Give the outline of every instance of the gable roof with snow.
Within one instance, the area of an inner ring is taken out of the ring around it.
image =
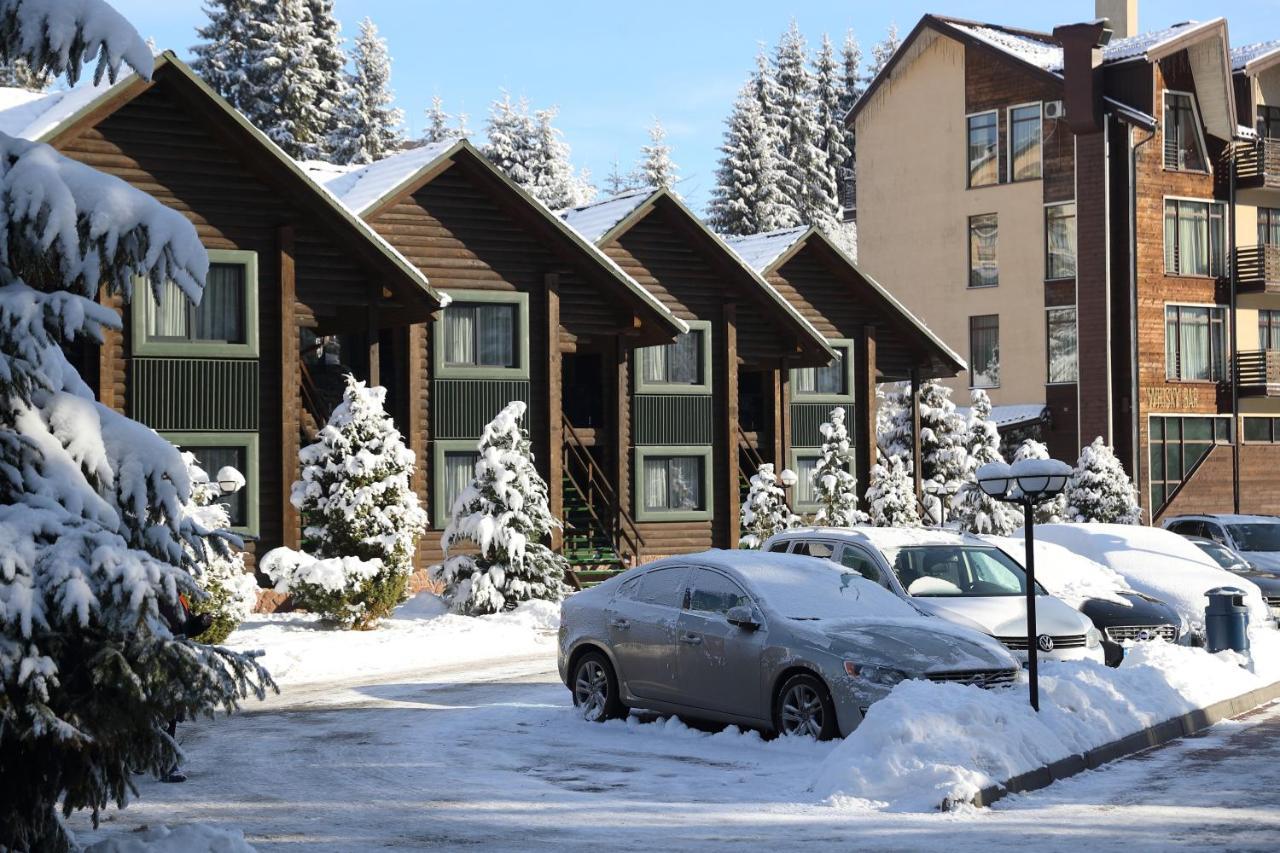
[[[558,215],[571,227],[592,243],[598,243],[611,231],[649,201],[656,191],[654,187],[644,187],[628,191],[580,206],[559,211]]]
[[[1233,72],[1244,73],[1251,76],[1268,67],[1280,62],[1280,40],[1265,41],[1233,48],[1230,53]]]
[[[762,275],[784,254],[810,231],[807,225],[753,235],[729,237],[725,240],[733,250],[749,265]]]
[[[393,195],[457,145],[455,139],[425,145],[392,155],[367,165],[359,166],[343,166],[315,161],[304,162],[303,166],[350,210],[362,216],[384,199]]]

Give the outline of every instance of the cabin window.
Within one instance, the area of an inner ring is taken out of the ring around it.
[[[1164,167],[1170,170],[1208,172],[1207,159],[1199,125],[1198,114],[1193,97],[1189,93],[1164,92]]]
[[[969,217],[969,287],[988,287],[998,285],[997,241],[998,235],[998,221],[997,214],[992,213]]]
[[[999,183],[998,148],[998,115],[996,110],[968,117],[967,123],[968,131],[968,178],[970,187],[978,187]]]
[[[709,321],[687,321],[691,331],[679,336],[670,344],[642,348],[637,351],[636,392],[649,394],[710,393],[711,387],[710,375],[711,361],[710,345],[711,325]]]
[[[1262,246],[1280,246],[1280,208],[1258,207],[1257,212],[1257,230],[1258,244]]]
[[[449,291],[451,302],[437,314],[434,346],[435,376],[441,378],[509,379],[527,379],[529,374],[529,325],[528,294],[515,292]]]
[[[1275,139],[1280,138],[1280,107],[1260,105],[1257,112],[1257,134],[1264,139]]]
[[[1011,181],[1029,180],[1041,178],[1042,109],[1040,103],[1011,107],[1008,120],[1010,161],[1009,168]]]
[[[1067,279],[1076,277],[1076,210],[1074,202],[1049,205],[1045,207],[1045,279]]]
[[[140,279],[134,281],[138,297],[134,301],[133,352],[141,356],[230,357],[258,357],[258,292],[256,252],[208,250],[210,265],[199,304],[192,304],[175,282],[166,281],[159,287],[159,299],[150,284]]]
[[[477,449],[478,439],[438,439],[432,442],[431,473],[431,492],[428,502],[435,527],[441,529],[446,526],[452,516],[453,506],[457,499],[475,479],[475,465],[479,458]]]
[[[1221,381],[1225,374],[1225,308],[1221,306],[1201,306],[1168,304],[1165,309],[1166,341],[1166,376],[1168,380],[1187,381]]]
[[[812,511],[818,508],[817,497],[813,482],[813,476],[820,462],[820,450],[807,449],[793,449],[790,454],[790,466],[797,476],[796,484],[788,496],[793,508]],[[845,469],[852,473],[852,465],[853,451],[851,446],[848,464]]]
[[[711,507],[711,447],[643,447],[637,449],[636,481],[637,519],[650,521],[710,519]]]
[[[1048,368],[1047,382],[1051,384],[1076,382],[1078,377],[1078,346],[1077,313],[1075,307],[1047,308],[1047,334]]]
[[[999,388],[999,315],[970,316],[970,388]]]
[[[216,482],[219,470],[226,466],[234,467],[245,479],[244,487],[220,498],[219,502],[226,506],[232,530],[253,535],[258,534],[258,435],[253,433],[211,432],[203,433],[163,432],[162,436],[183,450],[194,454],[199,465],[208,475],[211,482]]]
[[[1270,309],[1264,309],[1258,311],[1259,321],[1259,347],[1264,350],[1280,349],[1280,310]]]
[[[1194,200],[1166,199],[1164,228],[1165,272],[1169,275],[1192,276],[1219,276],[1225,274],[1225,207],[1222,203]]]
[[[792,399],[798,401],[818,401],[838,398],[844,401],[851,393],[853,378],[852,340],[838,340],[829,342],[837,357],[826,366],[798,368],[792,369],[790,375]]]
[[[453,507],[458,498],[473,481],[475,477],[475,465],[480,455],[474,451],[446,451],[443,458],[443,477],[444,487],[442,491],[443,508],[451,515]]]

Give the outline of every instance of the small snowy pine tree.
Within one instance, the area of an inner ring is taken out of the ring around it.
[[[1051,500],[1040,504],[1035,508],[1034,515],[1035,523],[1040,524],[1059,523],[1065,520],[1067,495],[1064,491]],[[1025,439],[1015,450],[1011,462],[1015,462],[1027,459],[1047,459],[1051,458],[1046,445],[1034,439]]]
[[[604,187],[606,195],[614,196],[640,187],[633,174],[623,174],[616,158],[612,163],[609,174],[604,179]]]
[[[403,111],[392,106],[395,97],[390,87],[390,60],[385,40],[380,37],[375,24],[367,16],[361,23],[353,57],[354,73],[348,78],[345,96],[336,109],[333,131],[328,141],[332,158],[339,163],[368,164],[396,152],[404,142],[402,129]]]
[[[830,411],[830,420],[820,426],[823,441],[818,462],[812,474],[813,495],[819,507],[813,521],[817,526],[848,527],[867,523],[869,517],[857,507],[856,477],[849,471],[852,454],[848,431],[845,425],[845,409],[838,407]]]
[[[739,547],[746,549],[759,549],[770,536],[799,525],[799,520],[787,504],[783,485],[795,483],[795,474],[789,470],[782,471],[780,477],[775,474],[773,463],[762,463],[749,482],[749,491],[740,508],[740,536]]]
[[[671,146],[665,142],[666,132],[660,122],[656,120],[650,130],[650,143],[642,147],[642,158],[637,167],[637,178],[639,185],[656,188],[671,188],[677,180],[678,166],[671,160]]]
[[[301,512],[303,553],[314,561],[339,560],[346,573],[342,583],[317,581],[322,573],[307,562],[284,552],[264,561],[264,570],[277,583],[277,591],[289,593],[300,606],[350,628],[365,629],[387,616],[404,599],[417,538],[428,522],[410,481],[416,461],[384,409],[385,387],[369,387],[348,374],[343,398],[314,442],[300,451],[301,479],[292,485],[291,502]]]
[[[1139,524],[1141,520],[1141,509],[1131,480],[1111,448],[1104,443],[1101,437],[1097,437],[1092,443],[1084,448],[1065,487],[1066,507],[1063,520],[1069,522],[1089,522],[1123,524]]]
[[[460,114],[456,124],[450,126],[450,115],[444,110],[442,99],[438,96],[433,96],[432,105],[427,111],[427,128],[423,136],[422,141],[427,144],[446,142],[467,137],[469,133],[465,126],[465,116]]]
[[[870,524],[879,527],[911,527],[920,526],[921,520],[910,469],[900,456],[883,457],[872,469],[866,496]]]
[[[1022,515],[1013,504],[996,500],[987,495],[979,486],[976,479],[976,470],[986,463],[1004,461],[999,451],[1000,441],[997,428],[991,418],[992,406],[988,395],[982,388],[971,391],[971,405],[967,428],[966,445],[969,458],[969,470],[955,497],[951,520],[957,523],[961,530],[981,534],[1008,535],[1022,525]]]
[[[501,97],[492,102],[486,125],[486,140],[483,150],[484,155],[516,183],[530,191],[537,175],[537,158],[534,123],[529,113],[527,99],[513,103],[509,92],[503,91]]]
[[[529,599],[560,600],[568,591],[564,581],[569,562],[544,543],[563,524],[549,513],[547,485],[534,466],[528,435],[520,423],[527,406],[521,401],[509,403],[484,430],[478,446],[479,454],[473,482],[457,497],[441,541],[447,557],[435,576],[446,585],[444,594],[455,612],[473,615],[496,613]],[[479,553],[448,556],[457,543],[471,543]]]
[[[913,448],[912,403],[910,385],[906,383],[898,383],[877,388],[878,404],[876,413],[877,419],[877,442],[879,453],[883,456],[900,456],[909,467]]]
[[[193,639],[203,643],[219,644],[251,614],[257,603],[259,589],[253,573],[246,570],[243,553],[237,548],[225,553],[209,550],[192,554],[198,565],[196,575],[199,585],[207,596],[193,599],[189,604],[193,613],[209,615],[212,620],[210,627]],[[212,481],[193,454],[184,451],[183,456],[192,485],[191,499],[183,511],[207,530],[224,530],[231,526],[227,506],[219,501],[223,494],[220,482],[235,482],[237,490],[244,487],[245,481],[242,474],[229,466],[217,472]]]

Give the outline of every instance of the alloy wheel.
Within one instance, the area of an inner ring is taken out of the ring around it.
[[[819,738],[824,726],[824,712],[822,699],[816,690],[809,684],[794,684],[783,697],[781,707],[782,734],[787,735],[798,735]]]
[[[590,721],[597,721],[603,718],[609,697],[609,688],[608,677],[602,664],[595,660],[586,660],[578,669],[575,681],[574,699],[583,717]]]

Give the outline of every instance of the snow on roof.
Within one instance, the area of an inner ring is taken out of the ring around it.
[[[346,168],[332,164],[311,162],[303,164],[313,178],[320,182],[348,208],[357,213],[363,213],[435,160],[455,144],[456,139],[429,144],[387,157],[370,164],[354,168]]]
[[[1233,71],[1243,71],[1249,63],[1280,50],[1280,39],[1271,41],[1254,43],[1234,48],[1229,52]]]
[[[1199,21],[1185,21],[1158,30],[1154,30],[1111,41],[1103,50],[1104,63],[1119,62],[1144,56],[1147,52],[1191,28],[1201,26]]]
[[[582,206],[569,208],[555,212],[559,217],[590,242],[594,244],[646,202],[657,191],[652,187],[644,187],[614,195]]]
[[[946,23],[1031,65],[1058,74],[1063,70],[1063,51],[1051,34],[1009,30],[995,25],[942,18]],[[1149,51],[1201,24],[1195,21],[1186,21],[1162,28],[1111,41],[1103,49],[1103,63],[1121,62],[1143,56]]]
[[[31,140],[39,140],[62,123],[87,107],[113,87],[104,79],[100,85],[86,83],[67,90],[39,93],[17,88],[0,88],[0,131],[10,136]],[[121,80],[132,79],[135,75],[128,75]]]
[[[808,226],[800,226],[753,235],[726,237],[725,242],[753,269],[762,274],[771,264],[809,231]]]
[[[1006,428],[1040,420],[1046,412],[1046,407],[1042,404],[1013,404],[1013,405],[992,406],[991,419],[998,428]],[[956,413],[967,419],[970,412],[969,407],[956,407]]]
[[[1275,516],[1247,514],[1233,514],[1229,513],[1217,514],[1212,513],[1204,514],[1184,513],[1162,519],[1162,523],[1167,524],[1176,519],[1186,518],[1216,520],[1223,523],[1232,524],[1255,523],[1276,524],[1280,523],[1280,519]]]

